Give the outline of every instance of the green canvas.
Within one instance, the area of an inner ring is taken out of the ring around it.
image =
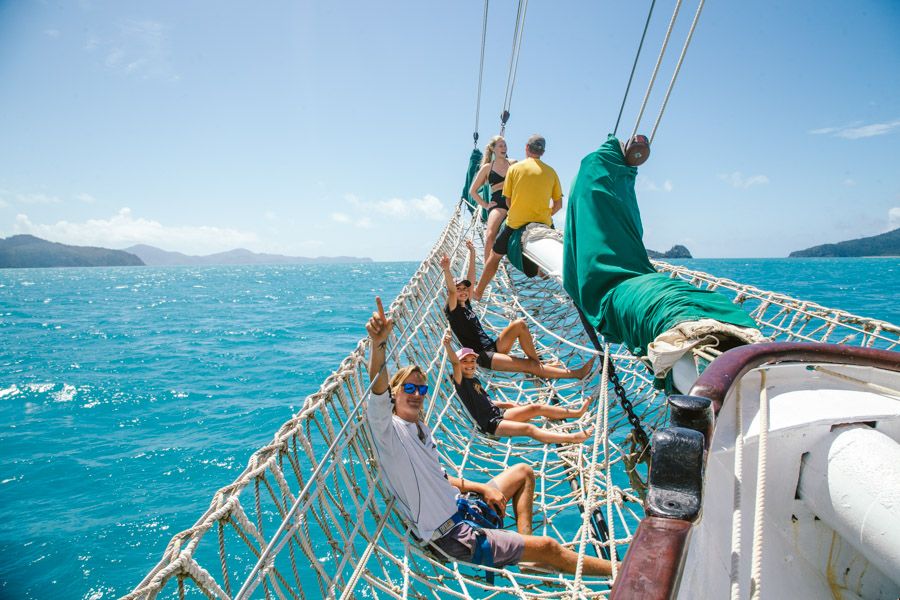
[[[624,343],[635,356],[647,355],[647,346],[659,335],[683,322],[709,318],[743,327],[756,328],[757,324],[743,309],[718,292],[700,289],[681,279],[674,279],[663,273],[652,273],[638,276],[622,282],[604,296],[601,302],[600,332],[609,342]]]
[[[627,165],[618,139],[611,135],[599,149],[584,158],[571,190],[567,211],[563,258],[563,286],[591,324],[599,330],[608,341],[626,344],[637,355],[646,355],[646,346],[660,334],[684,321],[709,318],[744,327],[757,327],[754,321],[740,308],[718,293],[701,290],[687,283],[656,272],[648,257],[642,240],[643,230],[634,188],[638,168]]]
[[[483,155],[479,149],[474,148],[470,156],[470,160],[464,187],[462,191],[461,198],[463,198],[470,213],[474,212],[479,207],[470,193],[469,195],[469,190],[480,168]],[[490,197],[490,187],[486,184],[482,189],[481,194],[482,198]],[[480,208],[482,221],[486,221],[488,212]]]

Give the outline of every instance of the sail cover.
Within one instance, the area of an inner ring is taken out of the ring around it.
[[[584,158],[572,187],[567,209],[563,256],[563,278],[564,288],[588,319],[609,341],[626,344],[636,356],[645,356],[648,346],[656,337],[682,322],[708,318],[742,327],[757,328],[756,324],[748,314],[720,294],[700,289],[657,272],[649,260],[642,240],[643,230],[634,188],[637,169],[626,164],[619,140],[611,135],[601,147]]]
[[[470,213],[472,213],[476,210],[481,210],[481,221],[485,221],[487,217],[487,212],[483,209],[479,209],[478,205],[469,192],[471,186],[480,168],[483,155],[479,148],[474,148],[470,156],[470,160],[465,181],[464,187],[461,194]],[[482,198],[490,198],[490,187],[486,184],[481,191]]]

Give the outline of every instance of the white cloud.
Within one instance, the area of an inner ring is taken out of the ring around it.
[[[274,211],[268,210],[270,211],[265,211],[263,215],[266,220],[273,221],[277,219],[277,215]]]
[[[3,191],[0,191],[0,193],[13,200],[15,203],[25,205],[43,205],[58,204],[62,202],[62,201],[59,197],[42,193],[15,193],[15,194]]]
[[[346,194],[345,198],[357,211],[370,214],[375,217],[379,216],[402,220],[421,219],[440,221],[446,220],[449,215],[447,210],[442,201],[434,195],[428,194],[421,198],[402,199],[398,198],[370,202],[361,200],[353,194]]]
[[[208,253],[222,251],[259,242],[256,233],[209,226],[168,226],[153,220],[133,217],[130,208],[123,208],[109,219],[91,219],[81,223],[61,221],[51,224],[33,223],[25,213],[17,215],[14,229],[16,233],[29,233],[52,241],[77,245],[90,245],[117,248],[142,243],[159,247],[163,249],[192,253]]]
[[[92,34],[87,38],[84,48],[89,52],[99,54],[104,65],[113,71],[143,79],[157,79],[175,82],[181,78],[174,70],[169,59],[167,27],[158,21],[129,19],[119,23],[116,32],[105,39]]]
[[[86,204],[93,204],[97,202],[96,198],[91,195],[87,193],[81,193],[74,195],[75,199]]]
[[[330,214],[333,221],[344,224],[352,224],[358,228],[367,229],[372,228],[372,223],[370,218],[365,216],[355,219],[352,218],[344,213],[337,212]]]
[[[760,185],[769,183],[769,178],[765,175],[756,175],[744,177],[740,171],[736,171],[729,174],[720,174],[719,178],[732,186],[732,187],[746,189],[754,185]]]
[[[52,38],[56,38],[60,36],[60,31],[54,28],[50,28],[43,31],[44,34]]]
[[[891,207],[888,212],[888,216],[889,226],[891,230],[900,227],[900,207]]]
[[[846,139],[859,139],[877,136],[887,134],[895,130],[900,129],[900,119],[888,122],[863,125],[856,123],[847,126],[822,128],[809,131],[810,134],[821,135],[831,135]]]
[[[638,175],[636,182],[636,190],[640,192],[670,192],[674,190],[671,180],[665,180],[661,186],[657,184],[648,178],[642,175]]]

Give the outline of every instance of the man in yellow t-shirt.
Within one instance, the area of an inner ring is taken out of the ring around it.
[[[495,274],[502,256],[507,254],[510,236],[517,230],[531,223],[538,222],[552,227],[552,216],[562,208],[562,194],[560,181],[554,169],[541,160],[546,146],[545,138],[536,134],[530,137],[526,145],[525,152],[527,158],[511,166],[507,173],[502,193],[508,200],[509,208],[505,225],[495,240],[492,250],[473,294],[476,299],[481,299],[485,289]]]

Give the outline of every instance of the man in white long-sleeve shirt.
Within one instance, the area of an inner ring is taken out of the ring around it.
[[[531,466],[520,464],[507,469],[485,484],[447,475],[442,467],[429,427],[419,420],[428,389],[424,372],[415,365],[403,367],[391,378],[385,363],[385,345],[393,327],[393,320],[386,317],[380,298],[376,298],[377,308],[366,325],[370,340],[369,374],[372,381],[372,392],[367,405],[367,418],[374,440],[380,468],[406,517],[411,521],[421,542],[433,544],[450,556],[459,560],[472,561],[481,535],[486,536],[491,555],[486,563],[498,567],[525,561],[564,572],[575,573],[577,554],[563,547],[553,538],[531,535],[534,476]],[[477,492],[501,517],[505,512],[507,502],[512,499],[518,531],[485,528],[477,531],[469,524],[460,520],[457,514],[457,497],[462,492]],[[585,575],[609,575],[611,568],[609,561],[585,555],[583,567]]]

